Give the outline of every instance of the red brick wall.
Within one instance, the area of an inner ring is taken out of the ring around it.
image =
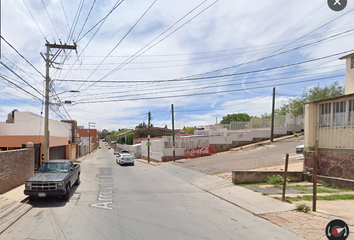
[[[319,152],[318,174],[321,175],[354,180],[354,153],[337,152],[333,152],[329,151],[323,152]],[[313,168],[313,152],[305,152],[304,170],[305,172],[310,171],[312,174]]]
[[[0,194],[10,190],[23,184],[24,184],[27,179],[34,174],[34,149],[18,149],[20,150],[4,151],[0,152]]]
[[[87,137],[88,139],[89,135],[88,131],[90,131],[90,137],[92,138],[92,142],[95,143],[97,142],[97,129],[77,129],[77,134],[78,132],[79,137]]]

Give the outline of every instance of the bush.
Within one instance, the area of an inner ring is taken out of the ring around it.
[[[308,213],[310,211],[310,207],[305,203],[299,203],[297,204],[295,209],[300,212]]]
[[[283,177],[279,175],[271,175],[273,176],[269,176],[266,178],[266,182],[273,185],[282,185],[283,183]],[[289,181],[289,179],[287,179],[287,184]]]

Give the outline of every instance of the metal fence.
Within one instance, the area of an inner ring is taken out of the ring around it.
[[[228,130],[237,130],[246,129],[265,128],[270,128],[271,126],[271,119],[267,118],[252,118],[251,121],[247,122],[232,122],[229,124],[221,124],[223,128],[225,128]],[[274,119],[274,127],[281,127],[285,125],[286,121],[286,116],[284,115],[276,115]]]

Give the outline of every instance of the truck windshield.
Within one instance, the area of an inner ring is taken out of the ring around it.
[[[60,172],[65,173],[69,172],[69,165],[66,163],[56,163],[44,162],[40,168],[39,168],[38,172],[45,173],[51,173]]]

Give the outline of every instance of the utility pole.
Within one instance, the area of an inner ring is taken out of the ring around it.
[[[273,142],[274,130],[274,123],[275,107],[275,93],[276,89],[274,86],[273,90],[273,94],[272,109],[271,127],[270,141]]]
[[[148,115],[148,163],[150,163],[150,124],[151,114],[149,110]]]
[[[90,122],[88,123],[89,127],[89,131],[88,129],[89,137],[89,155],[91,152],[91,145],[90,132],[90,128],[92,124],[94,128],[94,126],[95,122]]]
[[[174,123],[174,109],[173,104],[171,104],[172,114],[172,128],[173,144],[173,160],[175,163],[175,138]]]
[[[52,63],[52,61],[59,55],[58,51],[51,60],[49,56],[51,47],[52,48],[61,49],[72,49],[76,50],[76,44],[72,45],[68,45],[64,44],[65,45],[57,44],[51,44],[48,42],[44,45],[46,45],[46,55],[44,59],[45,59],[46,63],[46,81],[45,102],[45,115],[44,136],[44,161],[48,161],[49,159],[49,147],[50,149],[49,140],[50,136],[49,131],[49,91],[50,81],[49,72],[49,68]]]

